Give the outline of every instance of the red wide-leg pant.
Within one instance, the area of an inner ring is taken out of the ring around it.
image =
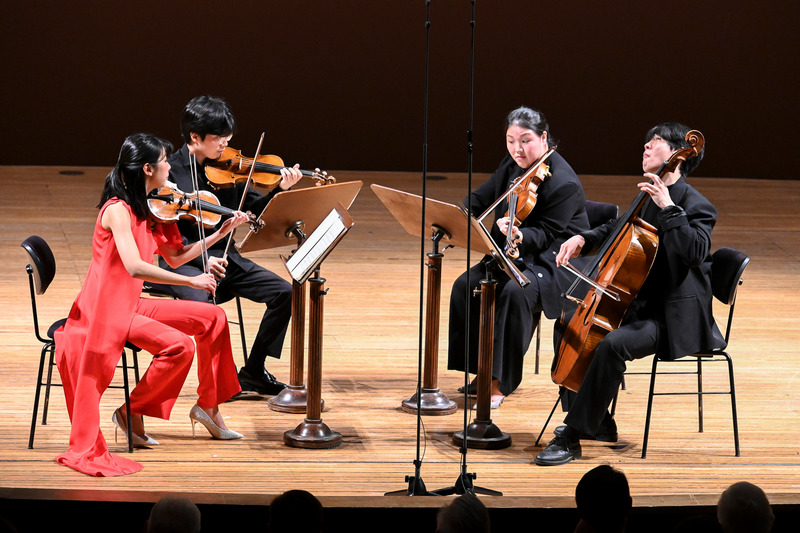
[[[132,413],[167,419],[190,369],[195,348],[191,336],[195,337],[198,359],[198,406],[208,408],[219,405],[238,392],[240,388],[231,349],[229,330],[225,311],[214,305],[191,301],[151,299],[140,299],[130,325],[127,339],[154,356],[151,364],[130,396]],[[112,476],[133,473],[141,470],[142,465],[129,459],[110,454],[100,428],[99,404],[101,396],[110,383],[121,354],[108,354],[97,362],[59,361],[66,398],[72,421],[69,450],[56,458],[58,462],[87,474],[97,476]]]

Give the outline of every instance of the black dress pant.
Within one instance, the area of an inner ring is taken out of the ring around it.
[[[509,395],[518,387],[522,380],[524,356],[528,350],[542,311],[537,276],[526,268],[522,273],[532,282],[523,289],[502,271],[493,271],[492,276],[496,279],[492,377],[499,380],[500,391],[505,395]],[[481,303],[480,295],[475,295],[473,290],[480,287],[480,281],[485,278],[485,264],[481,262],[457,278],[452,288],[450,301],[448,369],[465,371],[464,359],[466,346],[465,318],[466,314],[466,290],[469,285],[470,310],[469,325],[469,372],[477,374],[478,358],[480,311]]]
[[[645,357],[667,348],[666,330],[663,324],[655,320],[641,320],[625,324],[609,333],[598,343],[594,355],[580,388],[569,403],[569,411],[564,420],[567,425],[585,434],[594,435],[608,412],[608,408],[620,386],[627,362]]]

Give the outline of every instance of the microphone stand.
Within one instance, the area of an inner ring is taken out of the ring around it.
[[[416,396],[417,400],[416,413],[416,453],[414,463],[414,475],[404,477],[408,485],[407,490],[388,492],[384,495],[398,495],[417,496],[432,495],[427,490],[421,476],[422,459],[420,454],[422,418],[421,410],[422,402],[423,340],[423,301],[426,258],[425,254],[426,240],[424,236],[426,232],[425,223],[426,214],[427,182],[428,136],[428,109],[430,50],[430,10],[431,0],[426,0],[426,19],[425,28],[426,34],[424,100],[422,194],[422,211],[421,248],[419,317],[418,364],[417,389]]]
[[[468,447],[467,442],[468,427],[469,377],[470,330],[469,325],[470,316],[471,282],[469,274],[471,266],[470,254],[471,246],[471,225],[468,221],[467,246],[467,281],[465,293],[465,313],[464,396],[463,437],[460,448],[461,460],[460,465],[461,471],[453,486],[430,492],[437,495],[446,495],[470,493],[474,494],[479,493],[489,495],[502,495],[502,492],[475,486],[472,481],[477,477],[475,473],[468,472],[466,459]],[[470,24],[471,28],[470,73],[469,126],[467,134],[468,170],[468,194],[467,207],[468,213],[472,214],[473,142],[475,58],[475,14],[476,0],[471,0],[472,8]]]

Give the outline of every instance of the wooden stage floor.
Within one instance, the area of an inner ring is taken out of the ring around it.
[[[311,491],[330,507],[440,507],[441,498],[384,497],[385,492],[407,489],[405,477],[415,473],[417,417],[401,412],[400,401],[413,393],[416,385],[420,315],[420,241],[403,231],[368,186],[375,183],[420,194],[420,175],[411,173],[334,172],[339,182],[361,180],[364,185],[350,211],[357,224],[322,267],[326,283],[324,334],[323,422],[343,435],[343,444],[337,449],[297,449],[283,445],[283,433],[298,426],[304,416],[272,412],[265,401],[240,401],[223,405],[229,426],[246,435],[242,440],[221,443],[200,432],[193,440],[188,413],[195,400],[196,376],[192,371],[169,421],[148,420],[148,430],[162,445],[132,454],[145,467],[139,474],[97,480],[56,464],[53,458],[67,448],[69,424],[60,388],[54,392],[47,426],[37,427],[35,449],[26,449],[40,345],[33,336],[22,240],[33,233],[45,237],[55,252],[59,273],[47,294],[39,298],[41,320],[47,324],[65,315],[80,286],[90,259],[91,234],[105,168],[0,167],[0,252],[0,303],[7,312],[0,328],[0,499],[154,502],[165,493],[182,493],[207,504],[263,504],[285,490],[299,488]],[[513,440],[512,447],[495,451],[469,450],[466,471],[477,474],[477,486],[501,491],[504,496],[484,499],[490,508],[573,508],[575,484],[588,469],[608,462],[628,475],[636,508],[714,506],[721,491],[732,483],[746,479],[763,487],[774,505],[800,505],[800,366],[795,352],[800,306],[792,295],[800,290],[800,182],[696,178],[690,181],[719,208],[713,247],[734,246],[752,257],[741,287],[730,348],[735,360],[742,456],[735,458],[728,397],[707,397],[705,433],[697,433],[693,397],[657,398],[647,460],[640,459],[648,377],[630,375],[616,412],[621,441],[615,446],[584,443],[583,459],[560,467],[538,467],[531,463],[541,447],[533,444],[558,392],[549,376],[552,322],[542,322],[541,372],[534,373],[534,350],[527,355],[524,382],[491,417]],[[453,415],[422,418],[422,478],[429,490],[452,486],[460,472],[460,455],[450,436],[463,425],[463,409]],[[446,370],[447,306],[451,282],[465,268],[466,252],[451,248],[444,253],[439,379],[441,390],[464,406],[456,391],[464,377]],[[627,205],[637,193],[635,176],[582,176],[588,199]],[[431,175],[428,196],[455,203],[466,194],[466,174]],[[113,451],[122,453],[126,445],[114,442],[111,412],[121,401],[120,390],[108,390],[101,406],[104,433]],[[278,256],[292,250],[290,246],[249,254],[252,259],[277,273],[286,274]],[[289,336],[281,360],[269,359],[268,368],[283,382],[289,378]],[[263,310],[260,305],[244,301],[245,322],[251,340]],[[722,367],[708,371],[708,387],[724,382]],[[238,334],[232,331],[236,364],[241,365]],[[650,359],[631,365],[630,371],[649,371]],[[547,441],[562,416],[557,412],[543,440]],[[230,317],[236,313],[231,303],[223,305]],[[476,185],[488,175],[475,175]],[[683,384],[664,381],[676,389]]]

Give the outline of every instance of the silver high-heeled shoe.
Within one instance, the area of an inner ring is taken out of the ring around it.
[[[133,448],[145,448],[149,446],[154,446],[159,444],[158,442],[147,435],[141,436],[133,432],[131,434],[133,442]],[[118,442],[117,430],[121,430],[127,442],[128,435],[127,424],[122,422],[122,418],[117,416],[119,409],[112,414],[112,421],[115,426],[115,442]]]
[[[193,439],[195,436],[195,424],[199,422],[206,428],[214,439],[225,440],[230,440],[243,438],[243,435],[233,430],[220,428],[209,416],[205,411],[196,404],[195,404],[190,411],[189,416],[192,422],[192,429]]]

